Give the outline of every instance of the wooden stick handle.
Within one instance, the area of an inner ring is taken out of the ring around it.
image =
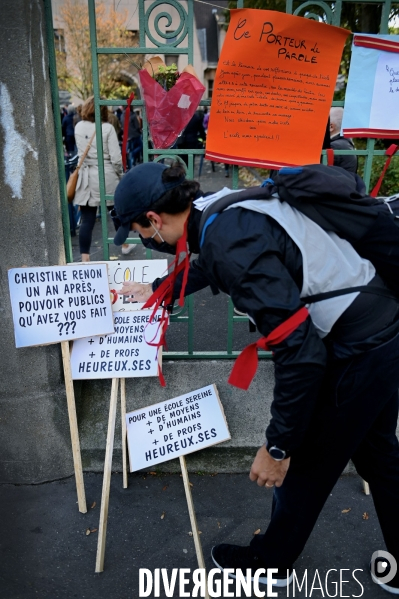
[[[121,391],[121,419],[122,441],[122,453],[123,475],[123,487],[124,489],[128,488],[128,482],[127,459],[127,450],[126,446],[127,440],[126,415],[126,382],[124,378],[120,379]]]
[[[113,449],[115,430],[116,411],[118,391],[118,385],[119,379],[113,377],[112,381],[108,427],[105,458],[101,505],[97,551],[95,571],[97,573],[102,572],[104,568],[105,544],[106,540],[107,522],[109,502],[112,462]]]
[[[196,518],[194,506],[189,480],[185,457],[180,455],[179,459],[182,473],[188,508],[192,530],[194,542],[197,558],[199,568],[203,568],[206,572],[201,542],[199,536],[198,528]],[[205,594],[205,598],[209,599],[208,591],[206,586]]]
[[[78,428],[76,410],[75,398],[70,360],[69,342],[64,340],[61,344],[62,355],[65,383],[67,402],[71,439],[73,459],[76,484],[78,501],[78,508],[81,513],[87,513],[87,508],[83,476]]]

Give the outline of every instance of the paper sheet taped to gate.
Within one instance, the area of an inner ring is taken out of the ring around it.
[[[342,127],[345,136],[393,139],[397,139],[399,135],[399,35],[359,35],[354,36]]]
[[[344,44],[349,31],[307,19],[278,12],[252,9],[231,10],[231,19],[219,62],[214,85],[206,146],[206,159],[247,166],[278,168],[288,166],[319,163],[321,151]]]

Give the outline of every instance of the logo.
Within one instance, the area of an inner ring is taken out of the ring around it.
[[[395,576],[397,572],[397,563],[395,559],[391,554],[383,550],[379,550],[374,552],[371,558],[370,568],[373,581],[378,584],[386,584],[390,582]]]

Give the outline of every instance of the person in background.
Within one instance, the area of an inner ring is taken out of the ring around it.
[[[121,130],[121,124],[118,118],[114,112],[110,109],[108,111],[108,119],[115,129],[118,139],[119,141]]]
[[[74,152],[76,147],[75,143],[74,128],[74,124],[73,122],[76,111],[75,107],[71,103],[67,110],[67,115],[63,117],[62,124],[62,132],[64,140],[66,151],[70,154]]]
[[[81,115],[82,109],[82,104],[79,104],[76,108],[76,112],[73,118],[73,124],[74,128],[76,127],[77,123],[81,121],[82,119]]]
[[[141,117],[140,112],[139,110],[135,110],[135,113],[137,117],[139,123],[140,129],[141,130],[142,130],[143,122]]]
[[[334,150],[355,150],[355,147],[351,139],[343,137],[341,134],[341,130],[343,114],[343,107],[332,107],[330,111],[330,147]],[[353,155],[343,156],[345,155],[334,155],[334,166],[338,166],[346,170],[355,174],[357,173],[358,161],[357,156]]]
[[[207,106],[205,106],[203,112],[204,112],[203,121],[203,126],[205,131],[207,132],[208,126],[209,121],[210,113]]]
[[[178,149],[202,149],[206,138],[206,134],[203,125],[203,110],[197,110],[178,139],[177,144]],[[188,167],[188,154],[184,154],[180,156]]]
[[[203,126],[205,133],[206,137],[207,136],[209,123],[210,113],[208,109],[205,105],[204,110],[203,122]],[[215,165],[214,161],[211,161],[211,164],[212,172],[215,172]],[[203,157],[201,157],[201,159],[199,171],[201,174],[202,167],[202,163]],[[226,173],[226,166],[227,168],[227,173],[228,173],[229,167],[226,163],[225,165],[225,175],[228,176]]]
[[[127,153],[127,163],[128,169],[135,165],[138,160],[142,150],[142,143],[141,128],[139,120],[135,111],[131,110],[129,120],[128,132]],[[122,114],[121,118],[122,132],[124,129],[124,124],[125,120],[126,110]]]
[[[95,136],[81,168],[79,174],[74,201],[75,205],[80,206],[81,218],[81,225],[79,231],[79,243],[82,262],[90,262],[90,249],[93,231],[98,207],[100,203],[99,172],[98,165],[97,140]],[[101,106],[100,111],[101,115],[102,127],[105,185],[105,193],[112,196],[118,184],[123,172],[121,154],[117,137],[114,127],[108,121],[108,106]],[[79,157],[83,154],[95,130],[94,96],[86,100],[82,107],[82,120],[76,125],[75,136]],[[134,245],[123,244],[122,249],[123,254],[129,253]],[[107,201],[107,207],[112,209],[112,202]]]

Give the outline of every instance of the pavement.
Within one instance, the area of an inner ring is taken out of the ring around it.
[[[2,485],[0,491],[1,526],[0,545],[0,598],[5,599],[135,599],[141,596],[156,597],[186,597],[191,595],[180,593],[177,585],[174,593],[166,595],[161,582],[159,595],[153,590],[149,595],[139,594],[139,570],[145,568],[153,573],[156,568],[166,568],[170,577],[172,568],[186,568],[190,570],[188,577],[198,567],[182,479],[179,474],[129,474],[129,487],[123,490],[121,473],[112,473],[104,568],[102,573],[95,574],[102,481],[102,474],[85,473],[84,477],[88,510],[85,515],[78,512],[74,477],[38,485]],[[279,590],[277,597],[363,597],[367,599],[381,599],[390,596],[370,579],[367,569],[372,553],[385,548],[371,498],[363,494],[360,477],[348,474],[339,480],[324,508],[302,555],[294,566],[299,585],[307,573],[307,587]],[[223,542],[246,545],[256,533],[267,525],[271,506],[272,491],[257,487],[245,474],[206,474],[190,474],[191,488],[207,571],[214,567],[210,557],[211,546]],[[213,596],[238,597],[232,586],[229,593]],[[260,585],[260,591],[267,592],[267,587]]]
[[[122,489],[122,474],[112,473],[106,544],[104,571],[96,575],[95,568],[102,486],[102,474],[85,472],[84,478],[88,511],[82,515],[78,510],[74,477],[35,485],[0,485],[0,599],[136,599],[141,596],[158,597],[190,597],[177,587],[167,595],[161,582],[159,594],[154,589],[148,594],[139,594],[139,569],[167,568],[170,576],[172,568],[188,568],[191,572],[198,567],[182,479],[180,474],[139,473],[129,474],[129,488]],[[278,591],[278,597],[363,597],[367,599],[382,599],[389,595],[370,580],[368,564],[374,551],[385,548],[371,497],[364,494],[361,479],[355,475],[341,476],[326,504],[303,553],[295,565],[299,586]],[[191,488],[207,571],[214,567],[209,554],[213,545],[223,542],[245,545],[268,524],[273,491],[259,488],[249,481],[247,474],[222,474],[206,475],[200,473],[190,474]],[[216,171],[212,173],[211,165],[205,161],[201,182],[203,189],[218,189],[232,180],[225,178],[223,165],[216,165]],[[100,228],[96,223],[92,259],[102,259]],[[239,597],[233,587],[212,596]],[[130,259],[133,255],[123,257],[111,246],[111,255],[119,260]],[[248,184],[253,174],[244,172],[241,185]],[[142,248],[138,246],[133,253],[135,258],[141,257]],[[74,253],[78,259],[77,239],[74,238]],[[201,296],[200,304],[208,302],[208,296]],[[216,321],[219,308],[217,306],[212,320]],[[266,586],[260,585],[260,590],[267,594]],[[223,301],[214,297],[213,302]]]

